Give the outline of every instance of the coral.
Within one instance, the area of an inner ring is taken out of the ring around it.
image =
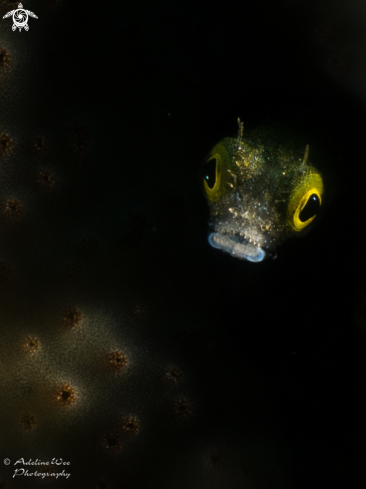
[[[0,154],[5,155],[6,155],[10,154],[13,148],[13,141],[11,137],[7,134],[1,134],[0,137]]]
[[[37,182],[43,187],[45,188],[49,188],[53,187],[54,183],[54,175],[50,172],[46,170],[41,170],[38,174],[37,178]]]
[[[72,307],[65,311],[65,312],[62,317],[63,322],[67,327],[72,328],[79,326],[80,323],[82,318],[81,313],[74,307]]]
[[[108,356],[108,363],[112,370],[118,371],[123,370],[126,366],[128,362],[125,356],[122,352],[118,351],[114,351],[116,352],[111,352]]]
[[[40,345],[39,340],[35,337],[29,336],[23,341],[22,346],[23,350],[27,352],[28,353],[32,354],[38,351],[40,347]]]
[[[33,431],[36,425],[36,421],[34,416],[30,414],[26,414],[22,415],[20,422],[22,428],[26,431]]]
[[[129,435],[133,435],[137,434],[140,428],[140,423],[139,419],[135,416],[126,416],[123,420],[122,428],[123,432]]]
[[[192,413],[192,406],[190,402],[190,401],[184,398],[180,398],[173,402],[173,410],[174,414],[180,417],[184,418],[190,416]]]
[[[68,384],[62,384],[58,389],[56,395],[56,400],[60,405],[69,406],[67,405],[71,405],[76,401],[77,395],[76,397],[76,392],[74,388]]]
[[[9,217],[13,219],[17,219],[21,217],[23,211],[21,203],[16,199],[10,199],[5,202],[5,212]]]
[[[33,0],[28,8],[38,16],[27,32],[11,31],[11,19],[1,19],[14,2],[1,1],[0,62],[0,376],[0,443],[2,459],[10,458],[10,465],[0,464],[0,487],[23,489],[64,484],[69,489],[207,489],[274,489],[301,486],[292,481],[293,456],[298,461],[317,452],[328,454],[331,446],[319,444],[308,417],[326,419],[341,399],[337,382],[345,363],[323,353],[326,344],[333,351],[334,305],[342,307],[341,292],[322,307],[324,279],[342,274],[341,260],[328,258],[346,233],[333,231],[361,207],[362,201],[344,218],[342,206],[330,232],[303,238],[303,248],[285,248],[281,257],[255,270],[239,261],[234,264],[212,253],[206,241],[206,206],[196,180],[198,163],[217,136],[235,132],[235,118],[244,115],[244,120],[264,118],[268,90],[272,89],[271,102],[282,105],[292,79],[299,91],[310,81],[313,95],[317,72],[303,55],[289,57],[290,68],[276,60],[299,25],[281,20],[284,31],[283,44],[275,42],[278,29],[270,7],[263,20],[261,11],[254,20],[240,11],[191,3],[191,8],[177,3],[166,11],[161,4],[78,2]],[[56,467],[72,474],[67,481],[13,477],[16,459],[51,461],[55,457],[71,464]],[[332,376],[334,383],[334,402],[328,404],[320,398]],[[352,406],[361,405],[363,375],[362,382],[352,384]],[[299,467],[298,474],[323,466],[321,458]],[[362,446],[346,467],[347,478],[363,451]],[[334,287],[342,291],[351,281],[336,279]],[[327,427],[334,437],[342,413],[338,411],[338,420]],[[269,50],[268,56],[254,54],[257,44]],[[326,474],[337,474],[335,462]],[[352,201],[345,193],[344,208]],[[359,229],[360,219],[348,229]],[[336,377],[330,373],[340,363]],[[308,477],[306,487],[316,486]],[[296,107],[307,105],[296,99]]]
[[[121,450],[122,446],[122,443],[120,438],[118,434],[114,433],[110,433],[104,437],[103,441],[103,445],[108,451],[115,452]]]
[[[38,136],[33,139],[31,143],[31,147],[35,155],[39,156],[43,154],[45,151],[47,147],[47,144],[45,138],[41,136]]]
[[[178,385],[182,380],[183,375],[180,369],[175,367],[171,367],[165,374],[165,379],[169,384],[174,385]]]
[[[2,48],[0,48],[0,69],[8,68],[9,67],[11,62],[11,58],[9,52],[6,50]]]

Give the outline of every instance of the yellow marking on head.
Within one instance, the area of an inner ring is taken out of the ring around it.
[[[321,206],[322,202],[323,188],[323,181],[321,175],[312,168],[297,184],[294,188],[292,194],[291,192],[288,208],[288,222],[294,231],[299,232],[311,223],[317,215],[314,215],[304,222],[300,218],[300,213],[305,207],[312,195],[317,195]]]

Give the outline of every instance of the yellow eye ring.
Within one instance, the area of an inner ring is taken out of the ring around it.
[[[291,227],[294,231],[299,232],[310,224],[315,218],[316,214],[304,221],[300,219],[300,215],[303,210],[309,201],[310,197],[314,195],[317,197],[320,207],[322,203],[323,185],[322,176],[318,173],[309,173],[300,184],[296,186],[290,198],[288,209],[288,221]]]
[[[203,179],[203,185],[205,192],[207,196],[210,201],[216,201],[220,198],[221,194],[221,187],[222,165],[222,159],[219,153],[215,153],[209,157],[205,164],[206,164],[216,158],[215,178],[215,182],[213,188],[211,188],[208,186],[205,176]]]
[[[322,201],[321,196],[317,189],[313,188],[308,191],[303,197],[300,202],[297,208],[293,217],[293,227],[298,231],[300,231],[307,226],[313,221],[316,216],[316,215],[313,216],[307,220],[303,222],[300,218],[300,214],[308,202],[309,198],[313,195],[315,195],[319,198],[320,206]]]

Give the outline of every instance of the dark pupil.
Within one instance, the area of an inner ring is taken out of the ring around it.
[[[306,204],[299,214],[299,218],[301,222],[305,222],[317,214],[320,208],[320,202],[319,198],[316,194],[312,194],[309,198]]]
[[[209,188],[212,189],[214,188],[216,181],[216,167],[217,161],[216,163],[216,158],[213,158],[204,164],[204,178]]]

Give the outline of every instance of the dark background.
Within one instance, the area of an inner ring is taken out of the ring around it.
[[[261,387],[287,453],[291,453],[294,487],[364,487],[366,446],[365,398],[366,302],[364,225],[365,219],[364,187],[365,169],[365,44],[363,34],[366,18],[360,2],[251,1],[214,3],[206,1],[184,2],[60,2],[35,2],[25,7],[38,13],[39,20],[30,19],[30,32],[20,34],[33,50],[29,62],[28,82],[20,82],[24,114],[37,114],[39,127],[48,127],[50,134],[76,120],[86,125],[90,140],[87,181],[76,188],[80,194],[73,203],[77,213],[96,216],[101,225],[101,241],[126,205],[143,218],[132,224],[131,239],[137,239],[136,268],[126,271],[131,289],[179,319],[184,309],[206,322],[205,332],[212,323],[213,343],[225,345],[224,371],[234,370],[240,380],[246,364],[261,380]],[[247,127],[282,120],[307,133],[328,155],[325,186],[331,201],[322,219],[309,235],[284,244],[279,250],[277,259],[255,264],[240,261],[210,248],[207,242],[208,208],[198,186],[197,170],[201,160],[219,139],[236,133],[238,116]],[[16,86],[3,96],[4,113],[11,116]],[[233,413],[236,409],[235,392],[240,398],[240,383],[229,388]],[[103,195],[103,209],[87,196]],[[264,487],[278,487],[270,482]]]

